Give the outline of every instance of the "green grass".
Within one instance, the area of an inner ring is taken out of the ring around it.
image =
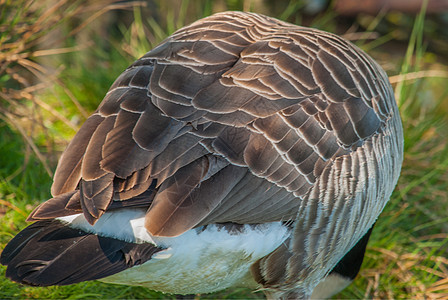
[[[413,22],[410,17],[402,16],[410,28],[407,40],[398,39],[404,27],[390,25],[397,17],[385,14],[373,18],[367,17],[357,20],[357,24],[366,23],[366,28],[380,31],[385,22],[390,30],[381,34],[379,39],[371,40],[362,39],[355,42],[380,62],[395,82],[394,87],[402,116],[405,136],[405,155],[401,178],[390,201],[377,223],[369,244],[362,270],[356,281],[335,298],[394,298],[407,299],[448,297],[448,169],[448,107],[447,62],[430,49],[424,37],[430,35],[422,12]],[[25,217],[39,203],[50,197],[51,173],[54,169],[56,154],[62,151],[88,114],[96,108],[112,82],[129,64],[179,27],[211,13],[216,9],[211,0],[198,1],[183,1],[177,12],[164,1],[156,2],[160,6],[146,8],[136,7],[132,8],[135,21],[130,24],[118,24],[112,36],[100,48],[88,43],[80,43],[77,35],[70,36],[64,43],[64,48],[81,46],[82,50],[51,55],[49,61],[56,64],[56,77],[42,88],[30,93],[31,96],[7,101],[0,96],[0,188],[0,249],[19,231],[26,226]],[[5,266],[0,268],[0,299],[21,298],[81,299],[164,298],[168,296],[144,288],[113,285],[96,282],[86,282],[70,286],[42,288],[28,287],[11,282],[4,277]],[[0,68],[0,93],[10,93],[31,87]],[[325,30],[342,33],[333,11],[329,10],[313,18],[311,25]],[[273,8],[274,15],[292,21],[302,21],[297,13],[304,4],[300,1],[291,1],[286,6]],[[262,294],[243,289],[236,289],[196,298],[263,298]],[[0,14],[0,28],[12,30],[8,24],[21,24],[19,19],[26,15],[17,13],[12,20]],[[234,9],[245,7],[245,1],[226,1],[228,7]],[[1,30],[0,42],[12,37],[20,41],[20,32],[10,36]],[[395,75],[408,73],[416,79],[402,80]],[[95,40],[102,39],[98,32],[88,33],[88,37]],[[21,116],[34,115],[36,127]],[[73,15],[86,19],[85,10]],[[24,135],[33,137],[26,141]],[[259,9],[252,4],[251,9]]]

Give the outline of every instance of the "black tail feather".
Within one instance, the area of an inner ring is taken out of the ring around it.
[[[7,265],[6,276],[12,280],[20,283],[37,286],[66,285],[106,277],[147,261],[151,258],[153,254],[163,249],[159,248],[154,245],[147,243],[140,244],[130,243],[112,238],[99,236],[76,229],[56,220],[45,220],[36,222],[23,230],[6,246],[1,255],[0,260],[1,264]]]
[[[353,280],[359,272],[363,261],[366,249],[371,233],[373,229],[374,224],[369,230],[358,242],[339,262],[333,269],[330,273],[337,273],[344,277],[348,278],[351,280]]]

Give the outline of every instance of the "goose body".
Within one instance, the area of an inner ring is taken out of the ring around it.
[[[43,203],[31,213],[29,220],[36,221],[16,236],[2,252],[1,263],[8,266],[6,275],[16,281],[32,285],[68,284],[96,279],[114,283],[146,286],[163,292],[184,294],[213,292],[233,286],[244,286],[263,290],[268,297],[281,298],[328,297],[352,280],[359,269],[371,229],[388,200],[398,180],[403,156],[403,141],[401,121],[387,75],[372,59],[354,45],[333,34],[294,25],[254,13],[224,12],[205,18],[179,30],[133,64],[119,76],[94,114],[87,120],[61,157],[52,186],[53,198]]]

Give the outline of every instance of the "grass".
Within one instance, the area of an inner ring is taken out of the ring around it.
[[[130,8],[134,17],[134,22],[117,24],[108,39],[89,29],[96,27],[92,17],[98,9],[80,1],[73,2],[59,1],[59,5],[68,9],[68,15],[50,14],[43,8],[32,13],[32,1],[0,1],[8,7],[0,16],[0,109],[0,249],[19,231],[26,226],[25,217],[40,202],[49,198],[49,189],[57,155],[65,146],[85,119],[97,106],[112,82],[125,67],[176,29],[218,9],[211,0],[182,1],[182,5],[173,9],[167,1],[157,2],[159,6],[145,8],[135,1]],[[439,299],[448,298],[448,140],[448,110],[447,61],[433,49],[428,49],[428,27],[431,23],[422,11],[413,21],[411,17],[382,14],[375,18],[363,16],[354,23],[376,33],[378,38],[369,40],[369,33],[354,41],[381,63],[391,77],[402,116],[405,135],[405,155],[401,178],[372,235],[361,272],[356,281],[335,298],[418,298]],[[0,298],[69,298],[73,299],[94,298],[165,298],[168,296],[141,288],[90,282],[61,287],[37,288],[18,285],[5,278],[3,265],[0,269]],[[271,15],[292,21],[309,24],[322,29],[354,36],[352,31],[342,30],[331,8],[309,20],[299,14],[304,2],[291,0],[287,5],[273,9]],[[196,298],[262,298],[262,294],[243,289],[236,289]],[[35,48],[55,31],[65,31],[64,39],[58,47]],[[250,1],[226,1],[227,8],[258,10],[257,6]],[[86,25],[79,30],[69,26],[77,17]],[[103,2],[111,10],[119,7],[113,1]],[[97,48],[89,41],[102,39],[104,44]],[[51,17],[36,24],[36,20],[47,13]],[[82,34],[87,34],[87,42],[82,42]],[[382,27],[386,22],[389,26],[385,33]],[[403,40],[403,34],[407,29],[409,34]],[[394,27],[394,20],[401,24]]]

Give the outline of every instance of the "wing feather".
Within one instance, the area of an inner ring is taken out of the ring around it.
[[[94,116],[89,117],[80,130],[72,140],[63,154],[60,160],[54,176],[54,181],[51,190],[53,195],[56,196],[74,190],[77,186],[81,177],[81,166],[86,149],[93,134],[98,126],[104,119],[104,118],[96,114],[92,115]]]

